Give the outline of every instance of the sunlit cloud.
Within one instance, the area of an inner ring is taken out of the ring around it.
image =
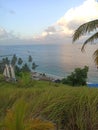
[[[64,16],[59,19],[56,23],[53,24],[55,25],[50,26],[46,29],[44,31],[42,34],[42,36],[45,36],[43,37],[47,36],[52,35],[56,37],[56,38],[61,37],[65,39],[61,39],[66,41],[66,38],[69,37],[71,38],[75,29],[82,24],[91,20],[98,19],[98,2],[95,1],[97,0],[86,0],[83,4],[77,7],[69,9],[65,14]]]
[[[72,35],[73,31],[80,25],[86,22],[91,20],[96,19],[98,18],[98,2],[97,2],[94,0],[86,0],[83,4],[78,7],[73,8],[69,9],[61,19],[57,21],[57,26],[59,26],[66,35]]]
[[[14,39],[12,40],[13,42],[15,38],[15,41],[19,40],[22,41],[22,44],[25,40],[28,44],[28,41],[32,43],[37,43],[35,42],[42,43],[67,43],[72,42],[72,37],[73,33],[77,27],[84,23],[89,21],[91,20],[98,19],[98,2],[95,0],[85,0],[85,2],[81,5],[80,6],[69,9],[61,18],[54,23],[52,24],[54,25],[49,26],[45,29],[43,31],[40,35],[25,36],[14,34],[16,33],[9,32],[4,29],[5,28],[0,28],[0,41],[6,39]],[[14,10],[10,10],[8,11],[12,14],[15,14],[15,12]]]

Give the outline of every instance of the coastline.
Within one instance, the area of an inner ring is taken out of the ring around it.
[[[60,80],[64,78],[65,77],[59,76],[45,72],[39,71],[35,70],[37,71],[33,71],[31,72],[35,72],[39,74],[44,74],[49,77],[55,79],[55,80],[60,79]]]
[[[89,69],[87,82],[96,83],[98,83],[98,71],[92,61],[85,55],[84,56],[79,53],[78,58],[76,54],[71,55],[71,50],[69,51],[67,50],[65,45],[48,45],[50,46],[45,45],[41,46],[43,45],[24,45],[18,46],[20,45],[13,46],[9,45],[11,46],[1,46],[1,55],[8,55],[10,51],[10,54],[15,54],[19,57],[20,57],[26,62],[27,62],[27,58],[29,54],[32,54],[34,62],[40,66],[35,70],[35,71],[47,74],[49,76],[57,79],[58,78],[64,78],[71,73],[74,69],[74,68],[79,67],[83,67],[84,65],[88,65],[90,69]],[[70,49],[70,48],[69,44],[67,47]],[[80,58],[85,60],[79,60]],[[62,50],[60,52],[60,49],[64,49]],[[76,59],[73,58],[76,57]],[[84,59],[85,57],[87,59]],[[74,49],[76,49],[75,47]]]
[[[36,80],[47,80],[50,81],[48,80],[52,81],[61,80],[65,77],[62,77],[55,75],[41,72],[37,71],[33,71],[35,72],[32,72],[32,74],[35,73],[35,75],[34,75]],[[95,83],[87,82],[87,86],[90,87],[98,87],[98,83]]]
[[[39,80],[43,80],[55,82],[55,81],[59,80],[59,81],[63,79],[65,77],[62,77],[50,74],[37,71],[32,71],[31,74],[32,79]]]

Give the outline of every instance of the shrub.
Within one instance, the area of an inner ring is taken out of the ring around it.
[[[35,84],[35,83],[31,78],[31,77],[30,73],[24,72],[25,73],[21,72],[20,79],[18,80],[17,87],[27,87],[25,88],[29,87],[33,87]]]
[[[78,86],[83,85],[81,86],[86,85],[87,73],[89,68],[86,66],[82,69],[81,68],[77,68],[73,71],[75,72],[70,73],[72,74],[70,75],[66,78],[62,79],[62,83],[65,84],[71,85],[74,86]]]

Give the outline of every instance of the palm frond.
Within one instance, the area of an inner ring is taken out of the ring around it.
[[[88,33],[96,29],[97,27],[98,29],[98,19],[85,23],[82,25],[77,29],[76,30],[73,36],[73,42],[75,42],[78,38],[79,40],[80,36],[85,35],[83,34]]]
[[[98,65],[98,49],[94,52],[93,56],[95,64]]]
[[[96,33],[86,40],[83,45],[81,49],[81,51],[84,51],[85,46],[88,42],[92,42],[97,39],[98,39],[98,32]]]

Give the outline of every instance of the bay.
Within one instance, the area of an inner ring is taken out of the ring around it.
[[[39,65],[36,69],[37,72],[47,73],[47,74],[58,77],[59,78],[65,77],[71,74],[72,70],[73,72],[75,68],[80,67],[89,66],[88,79],[87,81],[90,82],[94,83],[98,83],[98,73],[97,66],[96,66],[92,57],[93,52],[98,48],[98,46],[96,45],[88,45],[86,48],[86,50],[83,54],[81,51],[81,44],[43,44],[37,45],[39,44],[34,44],[32,45],[10,45],[0,46],[0,56],[5,55],[11,55],[16,54],[18,58],[19,57],[23,58],[23,59],[26,63],[28,59],[29,54],[30,55],[33,57],[33,61],[38,65]],[[1,60],[3,58],[1,57],[0,57]],[[11,56],[8,57],[11,58]]]

